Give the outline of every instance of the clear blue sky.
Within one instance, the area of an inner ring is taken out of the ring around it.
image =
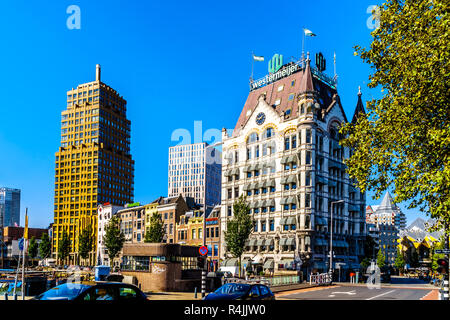
[[[327,60],[327,74],[333,74],[333,51],[337,56],[338,89],[347,117],[351,119],[357,100],[358,85],[362,86],[363,98],[369,99],[379,93],[366,87],[370,67],[353,55],[355,45],[369,46],[371,40],[367,8],[377,1],[181,1],[11,1],[3,2],[0,14],[0,27],[2,34],[0,93],[0,185],[22,189],[21,220],[23,225],[25,208],[29,207],[30,225],[34,227],[46,227],[53,219],[54,154],[60,143],[60,114],[66,105],[66,92],[79,84],[95,80],[95,64],[102,64],[102,81],[116,89],[128,102],[127,116],[131,121],[131,149],[135,163],[135,201],[148,202],[161,195],[167,195],[167,167],[168,147],[177,143],[171,141],[171,133],[178,128],[184,128],[193,133],[195,121],[202,121],[203,132],[209,129],[233,128],[248,95],[248,81],[251,71],[251,51],[266,57],[266,62],[255,62],[255,77],[263,77],[267,71],[267,60],[275,53],[283,54],[285,58],[301,56],[301,27],[307,27],[318,35],[314,38],[307,38],[305,49],[313,54],[321,50]],[[69,30],[65,23],[70,16],[65,10],[71,5],[78,5],[81,10],[81,29]],[[418,214],[405,210],[410,223]],[[382,199],[374,201],[369,196],[367,204],[378,204]]]

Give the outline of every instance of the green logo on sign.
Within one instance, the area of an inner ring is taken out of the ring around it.
[[[281,67],[283,64],[283,56],[278,54],[275,54],[269,62],[268,65],[268,70],[270,73],[274,73],[278,71]]]

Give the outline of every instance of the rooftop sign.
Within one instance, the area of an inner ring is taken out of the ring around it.
[[[277,68],[277,64],[269,62],[269,70],[271,69],[273,70],[278,70],[276,72],[268,74],[264,78],[254,81],[251,82],[251,91],[271,83],[285,77],[289,76],[297,71],[301,69],[299,61],[291,65],[287,65],[283,68],[279,67]]]
[[[140,206],[140,202],[134,202],[136,203],[126,204],[125,207],[128,208]]]

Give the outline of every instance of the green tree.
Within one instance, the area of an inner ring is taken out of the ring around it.
[[[68,235],[66,231],[64,231],[62,235],[62,238],[60,242],[59,241],[58,254],[58,258],[64,262],[65,259],[69,256],[70,252],[71,241],[70,240]]]
[[[41,241],[39,244],[39,253],[42,259],[46,259],[46,258],[50,257],[51,253],[51,243],[47,232],[42,235]]]
[[[164,225],[160,214],[156,213],[154,213],[150,218],[149,224],[149,228],[145,234],[144,241],[146,243],[161,243],[163,239],[165,233],[164,230]]]
[[[359,55],[374,71],[368,84],[369,88],[381,88],[381,98],[372,100],[367,103],[367,113],[360,116],[354,124],[345,124],[339,132],[345,136],[341,144],[354,150],[353,154],[346,162],[350,177],[356,179],[358,187],[363,191],[374,190],[378,199],[388,187],[394,187],[395,202],[407,201],[410,208],[418,208],[439,221],[432,230],[442,229],[450,220],[450,104],[450,58],[449,5],[448,0],[387,0],[380,8],[380,26],[372,32],[373,40],[369,49],[356,46],[355,55]]]
[[[118,255],[122,249],[125,241],[125,236],[120,230],[120,221],[117,216],[113,216],[110,220],[106,226],[105,230],[105,234],[103,237],[103,241],[105,246],[108,251],[108,255],[110,260],[110,265],[112,268],[114,264],[114,260]]]
[[[33,260],[38,254],[38,244],[34,236],[30,239],[28,246],[28,254]]]
[[[397,248],[397,255],[395,260],[394,265],[398,270],[402,270],[404,268],[405,264],[405,260],[403,254],[399,248]]]
[[[363,273],[365,273],[367,269],[370,265],[371,264],[371,260],[367,257],[366,257],[361,261],[360,265],[363,271]]]
[[[89,257],[89,253],[93,250],[94,240],[94,238],[92,232],[92,228],[89,224],[81,233],[79,237],[78,252],[80,256],[82,259],[86,259]]]
[[[239,259],[239,278],[241,275],[241,257],[245,249],[245,243],[252,231],[253,227],[253,220],[250,214],[250,209],[245,197],[241,195],[238,200],[235,201],[233,205],[233,211],[234,215],[232,219],[227,222],[227,229],[225,232],[225,241],[227,249],[231,254],[234,257]]]
[[[385,265],[385,257],[383,253],[381,248],[380,248],[377,254],[377,264],[380,269],[382,269]]]
[[[444,249],[445,243],[445,237],[442,237],[440,242],[431,248],[431,252],[432,270],[436,272],[439,267],[438,263],[437,265],[437,260],[440,259],[444,259],[445,257],[445,255],[443,254],[439,254],[435,253],[435,250],[438,249]]]

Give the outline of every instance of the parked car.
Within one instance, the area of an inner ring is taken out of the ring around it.
[[[227,283],[222,286],[215,291],[209,294],[202,299],[204,300],[275,300],[275,296],[267,286],[259,284],[233,283]]]
[[[84,301],[112,300],[113,301],[142,301],[147,300],[146,296],[140,289],[133,285],[129,284],[114,282],[82,282],[78,283],[65,283],[57,286],[33,298],[33,300],[61,300]]]

